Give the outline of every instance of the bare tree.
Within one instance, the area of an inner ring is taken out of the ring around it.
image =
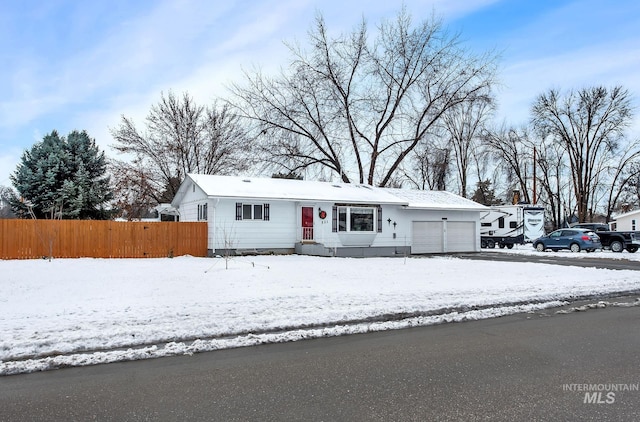
[[[196,105],[187,92],[180,98],[169,92],[166,96],[162,93],[160,102],[152,107],[146,119],[145,130],[141,133],[132,120],[123,116],[120,126],[110,131],[117,143],[113,146],[118,152],[133,155],[133,162],[116,162],[115,167],[123,177],[133,176],[145,182],[145,193],[140,199],[144,204],[150,197],[157,201],[171,201],[186,173],[217,174],[231,174],[248,169],[252,162],[251,149],[252,145],[238,117],[232,113],[228,105],[205,107]]]
[[[450,142],[456,161],[457,175],[460,188],[459,194],[467,199],[468,195],[467,187],[469,171],[472,163],[476,149],[476,140],[480,136],[485,123],[491,115],[492,109],[492,102],[484,99],[478,99],[480,100],[464,102],[455,107],[450,108],[447,112],[443,114],[444,126],[449,135]]]
[[[117,210],[117,217],[125,218],[129,220],[148,217],[151,209],[156,205],[168,201],[161,195],[164,191],[164,186],[159,182],[155,182],[149,169],[143,168],[139,162],[131,162],[114,161],[109,163],[109,169],[112,176],[114,199],[114,205]]]
[[[508,183],[512,188],[517,189],[520,193],[522,201],[531,202],[532,198],[530,195],[533,169],[533,158],[534,144],[530,139],[528,131],[526,128],[517,129],[513,128],[508,128],[504,125],[496,129],[486,130],[482,134],[483,143],[494,157],[502,168]]]
[[[537,202],[547,208],[551,217],[551,224],[554,229],[560,228],[565,222],[567,218],[567,213],[572,209],[567,205],[571,203],[569,198],[572,196],[571,187],[570,171],[566,163],[566,153],[564,149],[556,143],[544,139],[538,144],[537,153],[537,167],[536,176],[538,180],[540,188],[540,194]]]
[[[0,218],[16,218],[16,216],[12,210],[11,205],[10,205],[12,201],[16,202],[16,192],[9,187],[0,185]]]
[[[409,181],[413,187],[422,190],[426,189],[435,190],[446,190],[451,171],[451,149],[447,137],[441,131],[429,135],[429,140],[419,146],[413,151],[408,170],[403,170],[403,177]]]
[[[543,137],[548,136],[563,146],[567,153],[571,170],[572,183],[575,195],[579,221],[588,221],[590,213],[589,209],[592,198],[596,193],[601,170],[606,167],[606,163],[619,148],[619,143],[631,119],[631,105],[629,92],[618,85],[610,90],[603,87],[584,88],[578,91],[571,90],[564,97],[556,90],[550,90],[537,98],[532,108],[532,121],[535,127]]]
[[[290,171],[325,168],[343,180],[386,186],[402,172],[402,164],[421,145],[427,142],[427,134],[439,122],[446,111],[463,103],[489,98],[496,69],[495,57],[489,54],[474,56],[461,47],[457,36],[452,36],[443,29],[440,22],[432,19],[413,25],[409,14],[403,9],[395,20],[382,22],[378,27],[378,36],[370,43],[365,21],[350,33],[330,38],[323,18],[319,14],[309,35],[310,51],[306,51],[298,45],[289,45],[294,60],[278,76],[270,78],[257,71],[252,74],[246,73],[246,85],[232,85],[239,113],[254,121],[254,127],[268,160]]]
[[[619,203],[619,208],[625,208],[627,209],[635,207],[640,207],[640,160],[630,163],[628,172],[632,175],[629,179],[627,185],[624,190],[624,203]]]
[[[640,141],[636,140],[628,145],[619,155],[618,161],[616,165],[609,168],[610,178],[611,182],[606,185],[608,188],[606,215],[606,221],[609,222],[615,210],[620,208],[620,199],[623,198],[633,184],[640,176],[640,168],[638,159],[640,158]]]
[[[476,183],[476,188],[480,182],[490,182],[494,187],[499,187],[499,183],[501,179],[500,176],[499,168],[496,161],[496,157],[492,155],[490,150],[483,144],[482,131],[480,138],[480,142],[476,142],[476,147],[472,151],[472,155],[473,167],[475,171]]]

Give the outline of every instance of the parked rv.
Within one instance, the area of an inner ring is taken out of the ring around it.
[[[527,204],[496,206],[492,207],[490,211],[481,216],[480,222],[481,248],[494,248],[496,245],[502,248],[506,247],[510,249],[516,244],[521,244],[530,243],[544,235],[544,207]]]

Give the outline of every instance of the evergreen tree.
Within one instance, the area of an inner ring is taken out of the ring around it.
[[[27,216],[31,207],[36,218],[101,219],[109,218],[111,213],[105,208],[108,201],[112,199],[112,194],[106,174],[106,163],[104,152],[101,152],[86,132],[73,131],[66,138],[60,136],[55,130],[44,137],[42,142],[36,144],[23,154],[15,172],[11,176],[11,180],[18,193],[18,198],[11,203],[15,213],[23,217]]]
[[[474,201],[487,206],[500,205],[501,203],[500,199],[495,196],[494,190],[491,186],[491,180],[485,180],[477,182],[477,187],[471,199]]]

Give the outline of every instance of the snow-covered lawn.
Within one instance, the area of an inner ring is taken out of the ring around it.
[[[640,252],[632,253],[628,253],[626,250],[619,253],[615,253],[609,250],[598,250],[593,253],[587,253],[586,251],[582,251],[579,253],[574,253],[568,250],[562,250],[555,252],[548,250],[544,252],[539,252],[534,249],[531,244],[526,244],[522,245],[515,245],[513,249],[501,249],[496,246],[494,249],[482,249],[482,251],[506,253],[509,254],[530,255],[541,256],[558,254],[558,256],[575,258],[573,259],[588,258],[617,259],[625,259],[640,262]]]
[[[224,259],[181,257],[170,259],[72,259],[0,261],[0,375],[74,365],[82,365],[194,352],[247,345],[389,329],[451,321],[484,318],[560,305],[563,301],[574,297],[640,289],[640,273],[542,264],[473,261],[447,257],[421,258],[379,258],[359,259],[298,256],[256,256],[231,259],[226,270]],[[597,252],[587,256],[620,257],[640,260],[640,254]],[[501,253],[537,253],[527,246],[510,250],[495,250]],[[566,254],[577,258],[586,254]]]

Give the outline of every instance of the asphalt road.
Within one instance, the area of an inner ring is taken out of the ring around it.
[[[585,404],[584,384],[610,390],[612,384],[625,385],[632,389],[640,384],[640,307],[610,307],[566,314],[555,314],[556,309],[493,319],[386,332],[219,351],[191,356],[65,369],[41,373],[0,377],[0,421],[144,421],[150,420],[188,421],[324,421],[529,420],[640,420],[640,391],[603,391],[600,396],[589,395]]]
[[[626,259],[612,259],[592,257],[588,255],[582,256],[578,259],[571,256],[562,256],[567,254],[548,251],[533,255],[512,254],[494,251],[483,251],[476,253],[464,253],[454,254],[454,256],[465,259],[516,262],[527,262],[569,266],[576,266],[620,270],[633,270],[640,271],[640,262]]]

